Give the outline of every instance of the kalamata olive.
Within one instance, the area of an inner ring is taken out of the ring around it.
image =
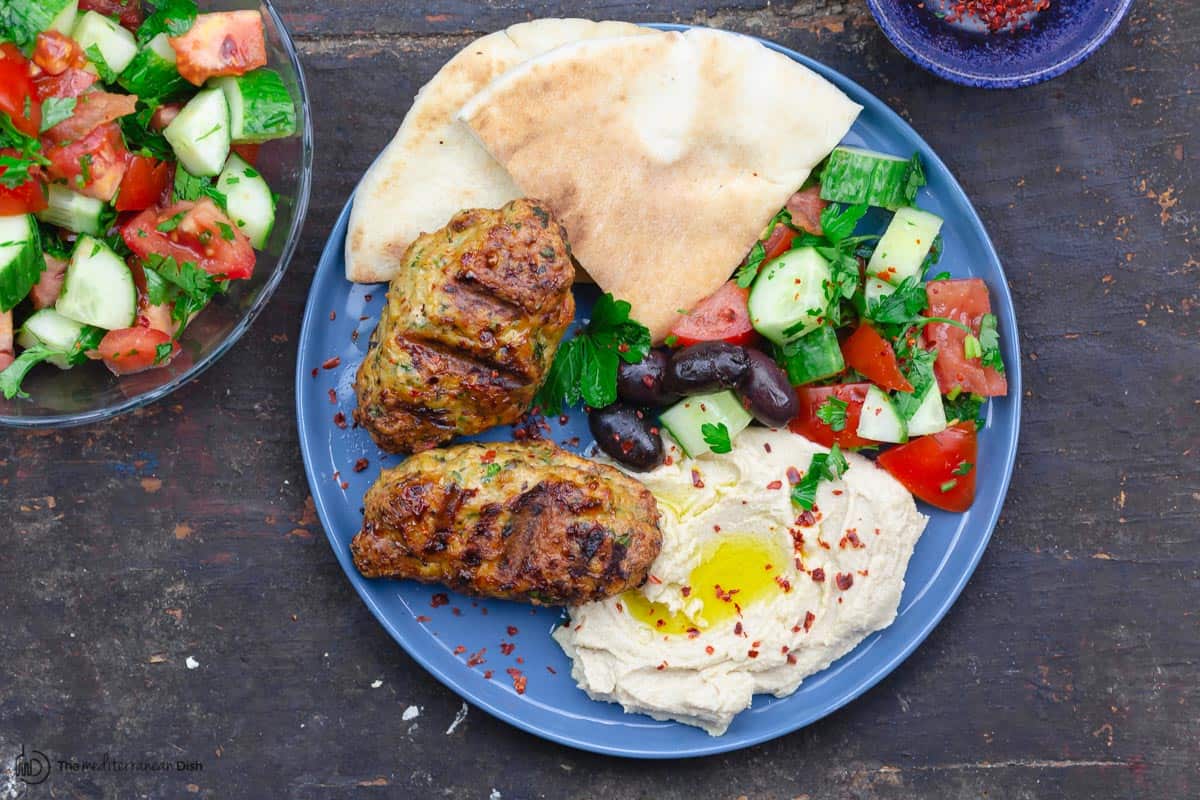
[[[746,348],[750,366],[737,386],[737,392],[747,410],[759,421],[770,427],[781,427],[799,413],[799,400],[785,373],[770,356],[756,349]]]
[[[745,347],[718,341],[710,341],[695,344],[674,353],[665,376],[664,385],[668,391],[683,395],[702,394],[735,387],[751,365]]]
[[[648,416],[631,406],[618,403],[603,409],[591,411],[588,416],[589,427],[601,450],[616,460],[637,471],[648,471],[663,463],[665,453],[662,438]]]
[[[678,395],[665,391],[663,382],[670,360],[669,353],[658,349],[650,351],[640,363],[630,364],[623,361],[619,363],[617,379],[617,391],[620,399],[632,404],[647,407],[658,407],[670,405],[679,399]]]

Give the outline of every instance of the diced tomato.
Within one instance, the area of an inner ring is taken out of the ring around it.
[[[907,392],[913,392],[913,387],[900,370],[892,344],[882,337],[869,323],[863,322],[850,336],[840,344],[846,364],[860,373],[883,389]]]
[[[35,309],[43,309],[53,306],[59,297],[64,280],[68,262],[46,254],[45,259],[46,266],[30,293],[30,298]]]
[[[6,42],[0,45],[0,112],[7,113],[16,129],[27,135],[36,137],[39,133],[41,120],[41,105],[35,91],[30,72],[30,63],[13,44]]]
[[[87,65],[87,59],[82,49],[75,40],[55,30],[48,30],[37,35],[32,61],[46,73],[52,76],[62,75],[69,67],[81,69]]]
[[[240,75],[267,64],[263,20],[257,9],[199,14],[190,30],[182,36],[170,39],[170,43],[177,55],[177,67],[179,74],[194,85],[199,86],[212,77]]]
[[[787,202],[786,207],[791,215],[793,223],[796,227],[818,236],[823,235],[823,228],[820,221],[821,214],[829,203],[820,197],[820,185],[814,185],[793,194]]]
[[[134,95],[118,94],[101,91],[92,91],[79,97],[71,116],[56,125],[44,134],[43,140],[55,144],[66,144],[86,136],[99,126],[135,112],[137,99]]]
[[[255,254],[248,240],[210,198],[205,197],[195,202],[181,202],[164,209],[150,207],[127,222],[122,230],[122,236],[128,247],[142,259],[152,254],[173,258],[179,263],[192,262],[211,274],[231,279],[242,279],[252,276],[255,263]],[[158,228],[174,226],[172,230],[163,231]]]
[[[105,16],[118,17],[121,25],[132,32],[136,32],[143,21],[141,0],[79,0],[78,8],[81,12],[89,10],[95,11]]]
[[[816,443],[828,447],[836,443],[842,448],[859,447],[876,444],[874,441],[860,437],[856,433],[864,403],[870,384],[866,383],[855,383],[816,387],[800,387],[796,390],[801,405],[797,416],[789,425],[790,429]],[[847,404],[845,427],[840,431],[836,431],[817,416],[817,412],[832,396]]]
[[[172,183],[172,169],[170,163],[139,155],[132,155],[122,181],[114,204],[117,211],[141,211],[158,204],[168,186]]]
[[[4,370],[15,360],[13,314],[11,309],[0,313],[0,371]]]
[[[110,331],[104,336],[96,351],[109,369],[116,375],[126,375],[164,366],[180,351],[180,346],[165,332],[142,326]],[[158,354],[158,346],[171,344],[171,354],[165,358],[160,358]]]
[[[973,502],[975,494],[977,463],[977,434],[974,422],[961,422],[938,433],[920,437],[884,452],[877,458],[877,464],[891,474],[915,496],[936,507],[949,511],[959,512],[967,510]]]
[[[59,75],[42,74],[33,80],[38,98],[43,101],[50,97],[58,97],[62,98],[79,97],[98,81],[98,76],[83,69],[69,68]]]
[[[251,166],[256,166],[261,145],[256,143],[247,143],[245,144],[233,144],[231,148],[233,152],[237,154]]]
[[[116,123],[108,122],[98,127],[82,139],[67,144],[46,146],[44,153],[51,163],[47,170],[51,178],[65,180],[71,189],[106,202],[110,201],[120,185],[126,169],[129,154],[125,147],[121,132]]]
[[[967,359],[964,347],[966,333],[958,327],[939,323],[930,323],[924,327],[924,336],[928,343],[938,349],[934,370],[941,390],[949,393],[957,385],[964,391],[987,396],[1001,396],[1007,393],[1007,378],[995,369],[983,366],[980,359]],[[982,279],[957,279],[928,282],[927,289],[929,304],[928,315],[956,320],[965,324],[978,336],[982,317],[991,311],[987,286]]]
[[[698,342],[722,340],[734,344],[744,345],[752,342],[756,336],[750,321],[747,305],[749,290],[739,287],[735,281],[729,281],[719,289],[678,320],[671,331],[680,346],[687,346]]]
[[[789,250],[796,235],[795,231],[787,225],[778,222],[764,243],[764,263],[778,257]]]
[[[30,170],[30,179],[12,189],[0,183],[0,216],[8,216],[39,211],[47,207],[45,191],[41,182],[42,172],[41,167],[33,166]],[[18,151],[11,149],[0,149],[0,155],[19,156]],[[4,174],[7,168],[0,165],[0,175]]]

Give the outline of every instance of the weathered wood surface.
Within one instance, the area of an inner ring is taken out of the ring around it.
[[[1140,0],[1110,43],[1082,67],[1042,86],[999,94],[943,84],[905,61],[877,31],[863,1],[731,2],[432,3],[280,0],[304,58],[314,101],[318,171],[304,244],[277,296],[252,333],[203,378],[153,408],[95,428],[43,434],[0,433],[0,619],[0,771],[23,745],[61,756],[203,760],[200,774],[63,774],[28,790],[0,773],[0,798],[301,798],[398,797],[507,798],[1123,798],[1200,796],[1200,384],[1197,144],[1200,3]],[[528,17],[560,14],[712,24],[769,37],[833,65],[894,106],[941,152],[978,207],[1007,266],[1018,309],[1027,391],[1019,462],[1003,519],[977,573],[944,623],[894,674],[843,711],[792,736],[740,753],[685,763],[636,763],[581,754],[525,735],[475,710],[447,735],[461,701],[430,678],[393,643],[358,600],[329,551],[307,499],[294,426],[291,381],[299,316],[322,242],[358,176],[391,135],[417,88],[469,37]],[[415,727],[399,718],[409,704],[422,709]]]

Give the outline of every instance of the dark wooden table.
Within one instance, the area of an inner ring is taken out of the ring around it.
[[[1197,186],[1200,2],[1140,0],[1109,44],[1083,66],[1047,84],[1010,93],[968,90],[935,79],[904,60],[879,33],[862,0],[649,2],[366,3],[355,0],[280,0],[305,61],[314,100],[318,171],[303,245],[277,296],[252,332],[211,371],[164,402],[98,427],[39,434],[0,433],[0,619],[0,798],[606,798],[1123,798],[1200,796],[1200,355],[1196,312],[1200,287],[1200,191]],[[812,55],[857,80],[910,120],[946,160],[975,202],[1005,262],[1017,304],[1027,390],[1019,462],[1002,520],[975,577],[940,627],[896,672],[849,707],[793,735],[744,752],[696,761],[642,764],[579,753],[526,735],[474,710],[448,734],[462,702],[416,666],[377,624],[342,576],[315,517],[299,461],[291,385],[300,313],[323,241],[360,174],[393,133],[417,88],[472,37],[527,18],[556,15],[695,22],[761,35]],[[202,771],[63,773],[28,789],[5,774],[23,745],[57,759],[201,761]]]

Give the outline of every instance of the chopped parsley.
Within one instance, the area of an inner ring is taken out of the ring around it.
[[[156,230],[166,233],[176,230],[185,216],[185,212],[179,212],[156,225]]]
[[[29,397],[21,388],[21,384],[31,369],[38,364],[51,359],[61,357],[72,365],[82,363],[86,358],[86,353],[98,346],[105,333],[101,328],[85,327],[71,347],[66,349],[57,348],[41,343],[25,349],[8,367],[0,373],[0,392],[8,399]]]
[[[42,116],[40,131],[44,133],[72,116],[77,104],[77,99],[73,97],[52,97],[45,98],[42,104]]]
[[[963,461],[954,469],[952,474],[959,476],[964,476],[970,473],[974,466],[973,462]]]
[[[818,453],[813,455],[808,469],[800,481],[792,487],[791,501],[805,510],[812,510],[815,505],[817,487],[821,481],[837,481],[844,475],[849,466],[838,445],[834,444],[828,453]]]
[[[952,479],[945,482],[940,485],[940,491],[943,493],[949,492],[958,485],[957,479]]]
[[[138,46],[143,46],[160,33],[165,33],[170,37],[178,37],[188,32],[192,26],[198,13],[198,8],[194,0],[153,0],[148,4],[154,7],[154,12],[147,17],[137,31]]]
[[[226,223],[217,220],[216,224],[220,232],[221,238],[227,241],[234,241],[236,237],[232,226]]]
[[[116,72],[110,67],[102,52],[97,44],[92,44],[85,49],[85,54],[96,70],[103,82],[110,84],[115,82],[118,76]]]
[[[729,431],[724,423],[713,424],[711,423],[704,423],[701,427],[701,432],[704,440],[710,447],[713,453],[722,454],[731,452],[732,448],[731,440]]]
[[[738,287],[747,288],[752,285],[765,258],[765,248],[761,240],[755,242],[745,262],[737,271],[735,277]]]
[[[984,367],[990,367],[1003,374],[1005,369],[999,343],[999,338],[996,315],[989,313],[981,317],[980,330],[978,340],[981,350],[981,359]]]
[[[165,362],[171,357],[174,347],[174,342],[166,342],[155,346],[155,358],[154,363],[157,365]]]
[[[606,293],[596,301],[589,324],[578,335],[562,344],[535,402],[547,413],[559,413],[564,401],[571,406],[582,401],[594,408],[603,408],[615,402],[618,364],[622,360],[628,363],[637,363],[644,359],[650,348],[651,340],[649,329],[629,317],[631,306],[628,302],[614,299],[611,294]]]
[[[848,403],[834,396],[830,396],[817,410],[816,416],[834,431],[839,432],[845,429],[847,422],[847,415]]]

